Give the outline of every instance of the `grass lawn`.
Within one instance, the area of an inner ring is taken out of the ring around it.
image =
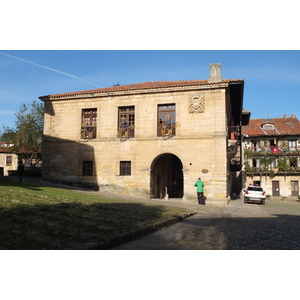
[[[58,249],[105,249],[130,239],[137,234],[141,235],[159,228],[165,222],[176,222],[179,216],[190,214],[190,210],[177,207],[150,204],[143,201],[102,199],[99,194],[87,192],[48,187],[34,186],[28,184],[14,182],[8,179],[0,178],[0,249],[38,249]]]

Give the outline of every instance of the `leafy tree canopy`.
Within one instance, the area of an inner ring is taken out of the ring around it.
[[[0,140],[9,144],[13,144],[12,151],[15,153],[20,155],[24,158],[35,159],[39,159],[41,155],[41,149],[43,126],[43,120],[44,104],[33,100],[30,104],[22,104],[19,110],[15,113],[16,119],[15,124],[15,128],[11,128],[7,126],[3,126],[3,133]]]

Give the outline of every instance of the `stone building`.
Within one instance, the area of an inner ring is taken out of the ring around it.
[[[268,195],[275,196],[299,196],[300,162],[300,123],[295,114],[288,118],[285,114],[283,118],[252,119],[247,126],[243,126],[245,163],[247,176],[246,181],[247,184],[255,184],[262,185]]]
[[[43,176],[45,180],[88,185],[104,191],[136,196],[156,198],[170,198],[195,199],[196,191],[193,185],[199,176],[205,182],[205,196],[212,200],[227,201],[232,191],[232,182],[238,180],[237,172],[241,170],[241,158],[240,143],[242,116],[244,81],[240,79],[222,79],[220,64],[211,64],[210,69],[210,76],[208,80],[166,81],[155,81],[83,91],[44,96],[40,97],[45,106],[43,146]]]
[[[13,171],[17,170],[18,164],[18,155],[11,152],[10,147],[12,145],[9,145],[3,142],[0,142],[0,176],[7,176],[9,175],[9,171]]]

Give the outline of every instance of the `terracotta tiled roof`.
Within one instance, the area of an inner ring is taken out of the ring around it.
[[[268,135],[272,136],[287,135],[300,135],[300,123],[296,116],[292,115],[291,117],[276,118],[260,119],[250,119],[249,125],[243,127],[243,135],[252,136],[264,136]],[[266,124],[275,125],[268,130],[265,129],[267,128],[262,126]]]
[[[0,142],[0,153],[9,153],[10,151],[10,149],[5,142]]]
[[[69,98],[78,96],[91,95],[110,93],[114,93],[130,91],[149,90],[167,88],[195,87],[197,86],[212,85],[220,84],[241,83],[245,82],[241,79],[226,79],[228,80],[223,80],[217,83],[211,83],[206,80],[197,80],[175,81],[155,81],[140,83],[111,87],[96,89],[81,91],[73,92],[58,94],[54,94],[40,97],[41,100],[46,100],[64,98]]]

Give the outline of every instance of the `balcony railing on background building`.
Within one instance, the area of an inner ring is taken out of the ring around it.
[[[261,175],[261,174],[268,175],[271,177],[278,175],[293,175],[300,176],[300,151],[296,150],[294,151],[288,148],[284,147],[262,147],[252,152],[253,148],[248,149],[244,149],[244,155],[245,169],[248,175],[250,174]]]
[[[289,157],[293,156],[298,157],[300,156],[300,149],[276,147],[269,147],[259,148],[251,147],[253,148],[245,147],[244,148],[244,156],[246,157],[253,158],[271,156],[269,157],[274,157],[274,159],[278,157]]]
[[[281,169],[283,168],[273,167],[268,167],[267,169],[263,167],[252,167],[247,164],[245,164],[245,169],[248,176],[258,175],[262,176],[266,175],[271,177],[275,177],[277,175],[291,175],[300,176],[300,168],[298,167],[288,167]]]
[[[233,140],[239,140],[241,135],[240,130],[240,126],[228,126],[228,139]]]
[[[240,126],[228,126],[228,142],[227,149],[228,147],[227,153],[230,160],[230,171],[241,171],[242,169],[242,158],[241,143],[241,139]]]
[[[279,147],[269,146],[265,147],[253,146],[249,146],[251,147],[246,147],[245,150],[249,150],[256,153],[258,152],[260,153],[264,153],[264,152],[276,154],[289,153],[299,153],[300,155],[300,147]]]

